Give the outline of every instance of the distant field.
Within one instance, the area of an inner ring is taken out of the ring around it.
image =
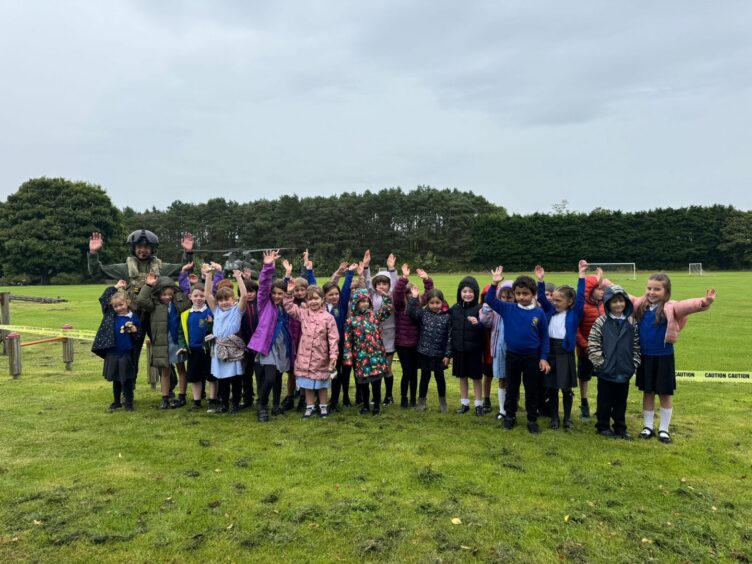
[[[435,384],[429,388],[429,411],[422,413],[391,406],[378,418],[360,415],[351,407],[327,419],[306,421],[292,412],[261,425],[252,410],[234,417],[182,410],[157,411],[158,395],[139,377],[134,413],[107,413],[112,392],[101,376],[102,362],[88,351],[88,343],[77,343],[74,372],[63,372],[59,342],[24,349],[24,373],[17,381],[0,374],[0,562],[180,562],[184,561],[431,562],[750,562],[752,555],[752,384],[681,382],[676,398],[670,447],[654,441],[615,441],[595,436],[593,424],[577,420],[571,432],[544,430],[540,436],[530,436],[523,426],[504,432],[492,417],[437,413]],[[720,291],[712,310],[693,317],[681,338],[676,357],[681,368],[750,370],[749,273],[721,273],[699,278],[674,275],[675,297],[699,296],[711,284]],[[56,328],[67,322],[80,329],[96,329],[99,322],[98,296],[104,286],[11,288],[18,294],[66,297],[70,302],[51,306],[12,302],[13,323]],[[631,386],[627,415],[629,430],[636,434],[642,427],[640,394]],[[452,298],[460,275],[436,275],[437,284]],[[448,398],[452,410],[458,403],[458,383],[449,375]],[[646,275],[635,281],[617,280],[631,291],[640,292]],[[574,282],[574,275],[550,274],[552,282]]]

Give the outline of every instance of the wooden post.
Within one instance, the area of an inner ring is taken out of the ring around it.
[[[17,379],[21,374],[22,367],[21,358],[20,334],[13,332],[7,334],[6,338],[8,359],[9,359],[9,371],[12,378]]]
[[[10,292],[0,292],[0,324],[6,325],[10,325]],[[8,335],[7,331],[0,331],[0,338],[2,341],[2,354],[7,354],[7,350],[6,339]]]
[[[156,390],[157,384],[160,380],[160,374],[157,368],[152,367],[151,363],[152,355],[152,344],[150,339],[146,341],[147,349],[147,359],[148,381],[152,389],[152,390]]]
[[[65,365],[65,371],[72,371],[72,364],[74,360],[74,349],[73,345],[74,343],[73,339],[66,337],[62,342],[63,361]],[[62,328],[64,333],[74,328],[69,324],[65,324]]]

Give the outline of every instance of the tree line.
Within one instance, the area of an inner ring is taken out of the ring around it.
[[[688,262],[701,262],[706,269],[739,269],[752,265],[752,213],[727,206],[668,208],[636,212],[597,209],[587,213],[568,212],[565,203],[555,205],[551,214],[509,215],[506,209],[468,191],[420,186],[411,192],[396,188],[320,197],[284,196],[274,200],[262,199],[244,202],[215,198],[203,203],[174,202],[164,210],[117,209],[100,186],[57,178],[30,179],[0,205],[0,228],[4,236],[0,245],[0,273],[5,283],[73,283],[86,281],[86,255],[90,232],[101,231],[105,240],[102,262],[123,262],[129,251],[123,242],[129,232],[143,228],[154,231],[160,238],[159,256],[168,261],[180,261],[180,238],[187,230],[195,236],[197,260],[260,262],[260,252],[243,252],[266,248],[283,248],[283,255],[298,261],[304,249],[309,249],[317,271],[329,273],[343,260],[356,260],[370,247],[376,265],[383,265],[388,254],[431,271],[471,271],[503,264],[507,270],[528,270],[538,262],[550,270],[573,270],[579,258],[586,257],[592,262],[635,262],[640,269],[685,269]]]

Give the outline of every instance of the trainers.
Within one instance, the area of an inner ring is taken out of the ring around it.
[[[169,398],[163,398],[159,407],[159,409],[165,410],[170,408]]]
[[[563,425],[565,429],[570,429],[573,427],[573,423],[571,419],[572,418],[564,418]]]
[[[198,411],[202,409],[202,406],[200,402],[198,404],[194,402],[190,407],[189,410],[192,411]]]
[[[319,410],[320,412],[320,416],[323,420],[323,418],[327,418],[329,414],[329,411],[328,406],[320,406]]]
[[[232,415],[236,415],[238,414],[240,410],[240,406],[235,404],[232,404],[229,409],[229,414]]]
[[[456,411],[457,414],[462,414],[466,413],[470,411],[470,409],[469,405],[461,404],[459,408]]]
[[[528,422],[527,427],[529,433],[534,434],[539,434],[540,430],[539,426],[537,422]]]
[[[407,398],[406,397],[402,397],[401,399],[400,406],[402,409],[406,409],[409,407],[409,403]]]
[[[303,417],[306,419],[310,419],[313,415],[314,411],[314,407],[312,406],[307,406],[304,412],[304,413]]]
[[[372,411],[372,415],[375,416],[377,416],[381,414],[381,411],[379,407],[377,406],[375,406]]]
[[[490,413],[492,410],[492,406],[490,398],[485,398],[483,402],[483,409],[484,413]]]
[[[516,419],[511,417],[506,417],[505,415],[504,419],[504,423],[503,424],[505,429],[510,430],[516,425]]]
[[[186,401],[185,397],[179,397],[176,399],[172,400],[170,404],[170,408],[174,409],[175,408],[180,408],[186,405]]]
[[[486,412],[485,411],[482,405],[478,405],[480,406],[475,406],[475,416],[484,416]]]
[[[601,430],[597,430],[597,433],[602,436],[610,438],[615,438],[618,436],[610,429],[605,429]]]
[[[393,404],[394,402],[394,400],[392,396],[389,396],[385,397],[383,402],[382,405],[384,406],[388,406]]]
[[[114,402],[108,407],[109,411],[114,411],[123,407],[123,404],[119,402]]]
[[[258,410],[258,412],[257,417],[258,421],[263,423],[269,421],[269,417],[266,408],[262,408]]]
[[[207,408],[207,413],[216,413],[218,409],[219,406],[218,406],[210,401]]]
[[[275,406],[277,407],[273,407],[271,412],[272,416],[280,416],[284,414],[284,410],[279,406]]]

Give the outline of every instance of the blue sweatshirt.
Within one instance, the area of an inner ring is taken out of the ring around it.
[[[507,344],[507,351],[521,355],[536,355],[541,360],[547,360],[550,348],[548,333],[548,325],[545,314],[541,308],[537,307],[527,310],[514,303],[505,302],[496,298],[496,288],[492,287],[486,294],[485,303],[500,315],[504,321],[504,339]]]
[[[345,275],[344,282],[340,292],[340,299],[338,305],[331,309],[329,305],[326,306],[328,312],[334,316],[339,335],[340,343],[340,347],[344,347],[344,327],[349,309],[349,304],[351,297],[351,290],[353,275],[353,271],[348,270]]]
[[[584,315],[585,295],[585,278],[579,278],[578,281],[575,303],[573,307],[565,312],[565,325],[566,333],[562,345],[563,349],[568,352],[574,352],[576,345],[576,338],[579,325]],[[556,314],[556,309],[548,300],[545,295],[545,282],[538,282],[538,300],[545,314],[547,323],[550,323],[551,318]]]

